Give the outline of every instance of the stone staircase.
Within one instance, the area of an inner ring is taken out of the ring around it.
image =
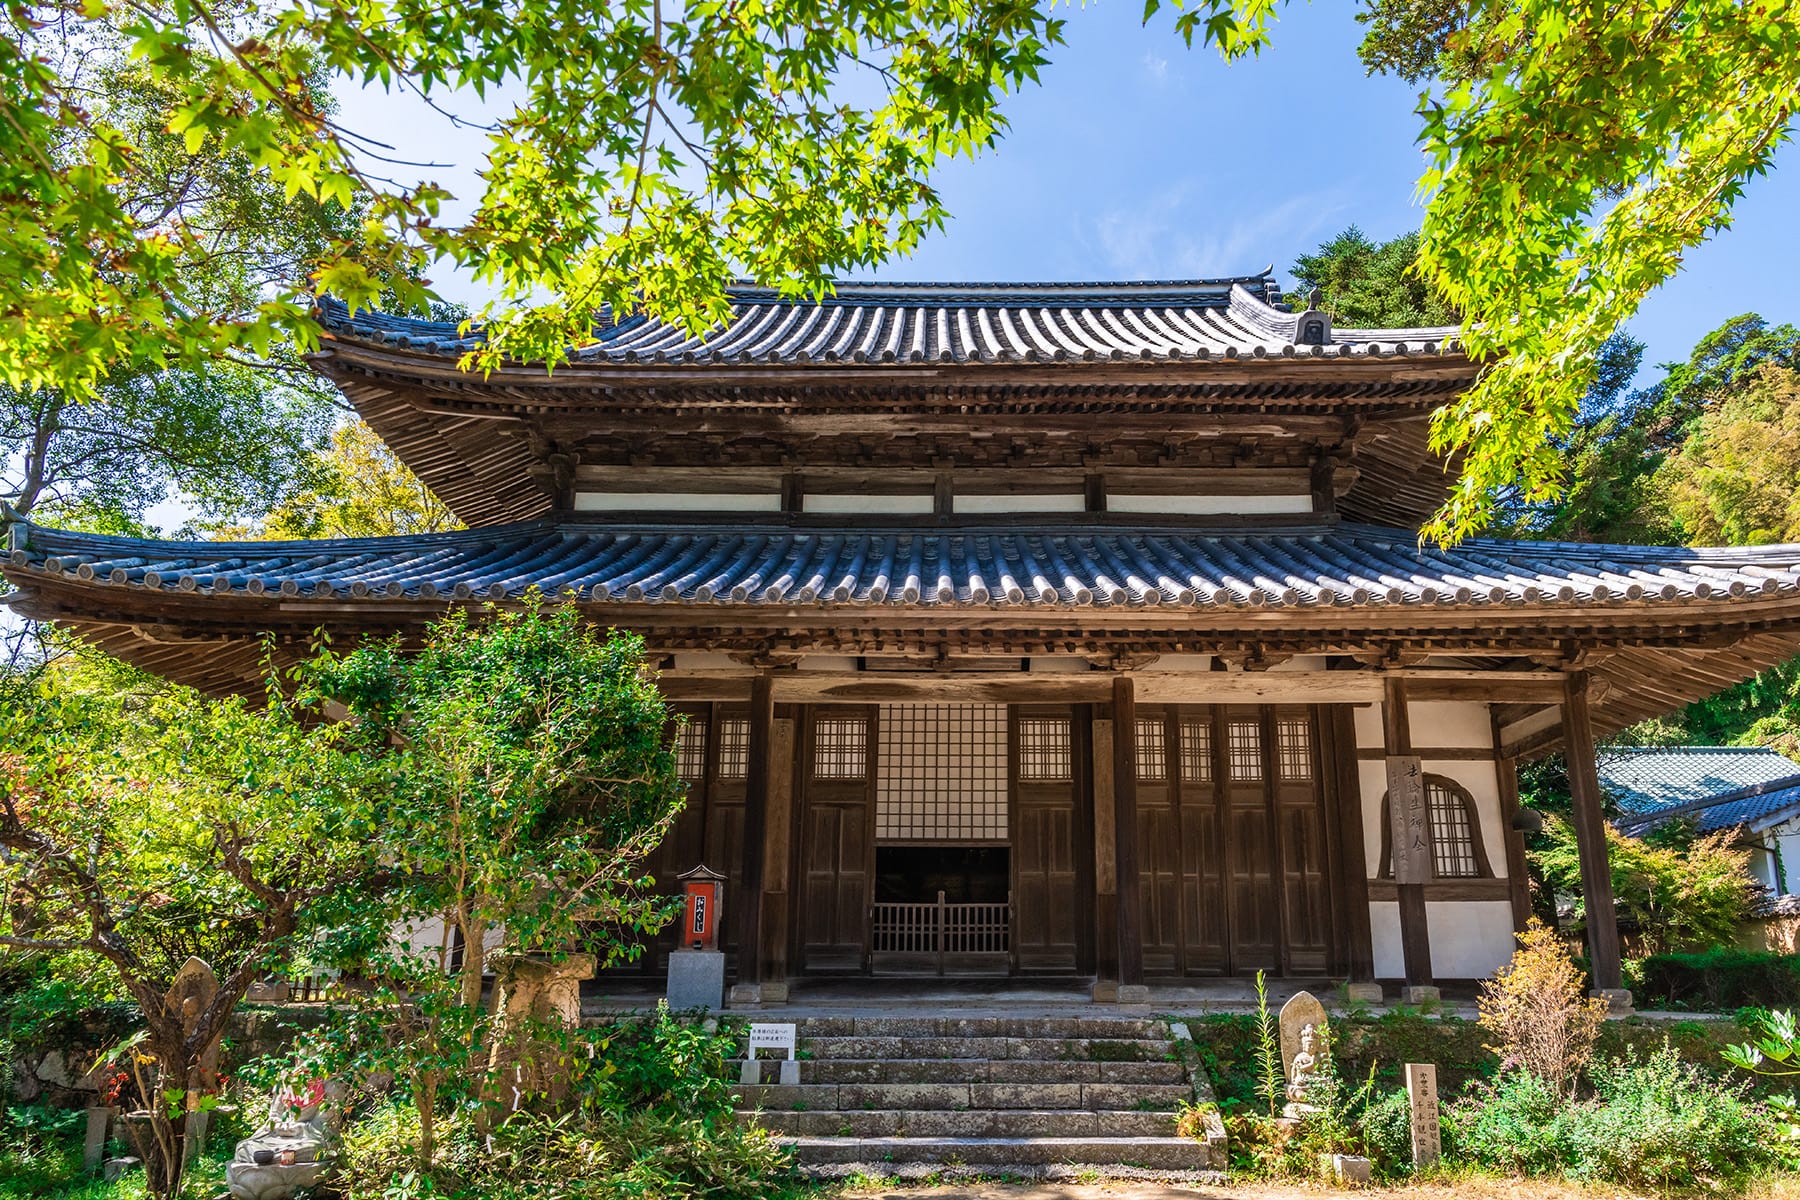
[[[1200,1174],[1225,1168],[1225,1134],[1214,1111],[1201,1138],[1175,1136],[1180,1102],[1209,1102],[1212,1090],[1190,1054],[1182,1052],[1187,1030],[1157,1020],[1114,1017],[974,1017],[816,1016],[799,1019],[801,1059],[799,1085],[757,1084],[740,1087],[740,1106],[793,1147],[801,1168],[818,1176],[926,1174],[960,1170],[976,1174],[1052,1175],[1100,1169]],[[776,1064],[768,1062],[760,1078],[775,1079]]]

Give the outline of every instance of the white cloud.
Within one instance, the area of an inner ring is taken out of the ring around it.
[[[1169,60],[1147,51],[1141,61],[1148,78],[1153,82],[1160,85],[1166,82],[1168,74]]]
[[[1269,256],[1310,248],[1310,240],[1339,224],[1347,206],[1344,189],[1337,187],[1299,195],[1223,225],[1215,223],[1219,208],[1191,179],[1150,194],[1131,208],[1116,208],[1083,223],[1080,235],[1097,249],[1113,277],[1139,279],[1201,277],[1253,273],[1269,263]]]

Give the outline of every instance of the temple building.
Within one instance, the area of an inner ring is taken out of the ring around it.
[[[139,542],[11,522],[1,563],[21,613],[62,622],[125,660],[216,693],[256,688],[263,633],[298,651],[321,628],[341,647],[363,637],[415,632],[451,607],[572,596],[597,622],[642,633],[682,714],[677,756],[692,799],[655,865],[665,880],[702,862],[727,874],[723,936],[740,996],[775,999],[810,980],[936,974],[1093,981],[1097,998],[1142,998],[1146,983],[1255,973],[1420,987],[1486,976],[1507,958],[1528,908],[1515,764],[1557,748],[1567,751],[1586,880],[1593,984],[1620,986],[1593,742],[1800,653],[1800,548],[1680,549],[1473,539],[1449,551],[1419,544],[1416,528],[1442,501],[1454,471],[1428,451],[1428,414],[1470,386],[1478,370],[1448,329],[1343,329],[1321,311],[1288,311],[1268,276],[1131,284],[843,284],[821,304],[736,288],[730,322],[700,338],[639,314],[606,323],[566,366],[510,365],[483,377],[457,367],[480,333],[328,306],[316,366],[470,529],[417,537],[296,543]]]

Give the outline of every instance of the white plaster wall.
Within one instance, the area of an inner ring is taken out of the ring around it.
[[[958,513],[983,514],[1026,513],[1078,513],[1086,511],[1086,496],[1082,493],[976,493],[972,494],[953,494],[952,499],[952,511]]]
[[[1503,901],[1426,903],[1433,975],[1440,979],[1478,979],[1490,976],[1509,959],[1515,947],[1510,903]],[[1375,973],[1378,978],[1403,978],[1405,973],[1397,902],[1371,902],[1370,907]]]
[[[1450,779],[1468,791],[1475,803],[1483,847],[1495,878],[1505,878],[1507,873],[1496,764],[1490,760],[1446,759],[1424,756],[1425,771]],[[1414,745],[1422,750],[1453,748],[1485,749],[1491,747],[1491,725],[1485,705],[1469,702],[1428,702],[1409,702],[1409,722]],[[1381,870],[1382,800],[1386,790],[1386,769],[1384,761],[1361,759],[1358,768],[1364,816],[1365,861],[1372,879]],[[1358,748],[1379,750],[1384,746],[1379,706],[1356,710]]]
[[[1286,514],[1309,513],[1313,511],[1312,495],[1278,495],[1124,494],[1108,492],[1107,509],[1114,512],[1195,515],[1233,514]]]
[[[1411,740],[1419,748],[1492,748],[1492,728],[1487,706],[1479,702],[1413,701],[1407,705]],[[1354,713],[1358,743],[1360,747],[1379,749],[1384,745],[1382,709],[1377,703],[1357,707]]]
[[[1796,828],[1796,823],[1791,821],[1771,832],[1777,837],[1786,876],[1786,894],[1800,894],[1800,828]]]
[[[747,512],[778,512],[782,509],[780,493],[749,494],[660,492],[582,492],[575,493],[574,508],[578,511],[667,511],[690,512],[736,511]]]

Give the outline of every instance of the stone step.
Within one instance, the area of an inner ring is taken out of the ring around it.
[[[1030,1137],[1008,1138],[800,1137],[780,1140],[794,1149],[801,1166],[853,1163],[931,1163],[996,1167],[1065,1164],[1138,1167],[1159,1170],[1196,1171],[1212,1168],[1210,1149],[1205,1143],[1177,1137]]]
[[[808,1083],[1003,1083],[1026,1082],[1065,1083],[1103,1082],[1118,1083],[1183,1083],[1187,1077],[1181,1063],[1171,1060],[1140,1062],[1050,1061],[1018,1059],[869,1059],[822,1058],[801,1062],[801,1079]],[[765,1078],[774,1078],[774,1068],[765,1068]]]
[[[1186,1083],[1007,1083],[864,1083],[739,1086],[740,1108],[791,1111],[1066,1109],[1148,1111],[1172,1111],[1178,1102],[1193,1095]]]
[[[1168,1039],[1058,1038],[1020,1038],[996,1036],[869,1036],[826,1036],[802,1038],[801,1046],[812,1059],[1001,1059],[1055,1061],[1122,1061],[1145,1062],[1169,1059],[1173,1045]]]
[[[812,1016],[797,1020],[800,1037],[1005,1037],[1047,1039],[1061,1038],[1166,1039],[1169,1035],[1167,1024],[1154,1018],[1092,1017],[981,1017]],[[780,1020],[779,1016],[771,1015],[766,1020]]]
[[[767,1109],[758,1115],[757,1122],[777,1134],[794,1137],[884,1137],[913,1139],[955,1137],[1097,1137],[1124,1138],[1173,1136],[1176,1116],[1168,1112],[1106,1111],[1054,1109],[965,1111],[943,1110],[829,1111],[786,1112]]]

